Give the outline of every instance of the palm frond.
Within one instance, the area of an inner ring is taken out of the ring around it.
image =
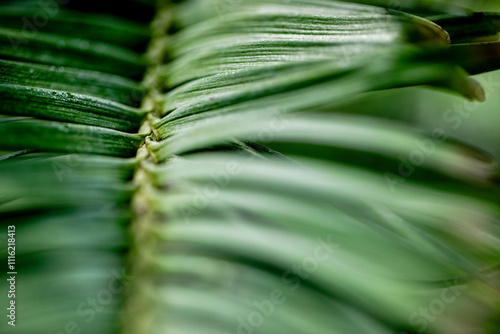
[[[326,333],[497,333],[500,310],[498,268],[500,256],[498,164],[487,152],[452,139],[445,130],[425,131],[413,124],[359,114],[347,103],[360,98],[374,104],[370,94],[395,88],[421,86],[453,92],[471,100],[485,100],[485,91],[470,75],[498,69],[500,56],[498,13],[477,13],[443,1],[400,1],[398,5],[384,1],[273,0],[205,1],[124,1],[113,13],[95,1],[75,1],[46,10],[33,0],[0,3],[0,207],[2,246],[13,242],[7,226],[15,226],[16,262],[9,270],[16,278],[16,296],[1,303],[16,302],[15,328],[4,320],[1,331],[27,334],[61,332],[118,333]],[[40,16],[43,9],[48,21],[27,32],[26,18]],[[13,287],[5,279],[0,287],[5,293]],[[7,245],[0,256],[8,264]]]

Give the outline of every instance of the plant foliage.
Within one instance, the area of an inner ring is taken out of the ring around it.
[[[495,70],[500,66],[499,14],[478,13],[440,1],[397,1],[249,0],[124,1],[112,11],[96,1],[40,2],[25,0],[0,2],[0,215],[4,237],[8,226],[16,226],[16,327],[2,322],[3,333],[216,333],[315,333],[469,333],[496,334],[500,326],[499,270],[500,252],[498,165],[487,153],[453,139],[443,130],[425,131],[413,125],[341,109],[342,104],[383,90],[422,85],[483,102],[486,92],[470,75]],[[5,246],[0,256],[5,264],[9,255]],[[5,279],[0,285],[2,292],[10,289]]]

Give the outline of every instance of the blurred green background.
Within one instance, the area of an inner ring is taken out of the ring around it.
[[[367,94],[347,102],[339,107],[339,111],[345,111],[351,113],[355,111],[361,114],[378,116],[410,123],[419,126],[425,131],[431,131],[437,128],[444,130],[448,137],[457,139],[485,151],[498,160],[500,156],[500,133],[499,129],[500,121],[500,70],[475,76],[474,79],[481,83],[486,92],[486,102],[471,102],[466,100],[461,96],[451,94],[434,88],[416,87],[398,89]],[[442,2],[456,4],[478,11],[500,11],[500,1],[482,0],[454,0]]]

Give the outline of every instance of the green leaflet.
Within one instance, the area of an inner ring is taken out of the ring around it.
[[[42,25],[38,24],[40,19],[35,22],[29,18],[37,17],[37,15],[44,17],[39,9],[34,6],[16,7],[0,7],[0,19],[3,27],[22,30],[26,32],[38,31],[44,33],[48,33],[80,38],[88,40],[94,40],[106,43],[113,44],[128,48],[144,47],[149,39],[149,32],[147,26],[131,21],[109,15],[77,12],[57,9],[53,8],[47,9],[43,12],[47,18],[46,23]]]
[[[407,40],[438,44],[447,44],[448,35],[440,27],[426,20],[392,11],[390,16],[385,10],[375,7],[346,5],[332,1],[333,7],[326,6],[262,4],[247,7],[243,5],[240,12],[231,13],[222,19],[218,17],[196,24],[181,31],[165,42],[169,55],[174,59],[164,70],[168,88],[190,80],[213,74],[242,69],[264,67],[271,71],[276,66],[287,64],[300,64],[310,60],[329,59],[341,63],[350,62],[352,57],[356,58],[381,49],[388,53],[396,46]]]
[[[0,60],[0,77],[2,84],[10,84],[37,87],[94,96],[100,98],[107,99],[129,105],[137,106],[143,98],[146,90],[133,80],[100,72],[90,71],[66,67],[60,67],[30,63]]]
[[[198,0],[189,0],[181,2],[176,11],[175,24],[182,27],[189,26],[201,21],[214,17],[219,17],[224,19],[229,15],[239,10],[241,4],[278,4],[300,6],[307,9],[315,6],[320,7],[325,9],[348,10],[352,12],[383,12],[383,8],[392,8],[415,14],[421,16],[425,16],[443,14],[467,14],[471,11],[448,2],[444,3],[437,1],[400,0],[396,2],[388,0],[373,0],[343,1],[316,0],[241,0],[237,1],[215,0],[210,2]],[[372,5],[380,7],[362,7],[353,3]]]
[[[382,89],[432,83],[454,89],[471,98],[484,99],[482,89],[472,80],[468,79],[460,69],[454,66],[418,62],[408,66],[404,56],[400,63],[390,56],[350,70],[339,67],[335,62],[319,62],[303,66],[304,70],[288,68],[283,68],[283,74],[291,73],[291,76],[275,75],[269,78],[256,78],[255,82],[244,82],[222,87],[211,88],[190,94],[191,86],[204,85],[207,79],[194,82],[187,85],[188,92],[184,94],[182,86],[171,93],[174,97],[178,94],[185,99],[172,99],[171,103],[177,107],[161,119],[154,122],[155,133],[160,139],[165,138],[187,123],[219,115],[255,110],[274,110],[278,108],[284,112],[302,111],[344,99],[352,95]],[[173,108],[167,105],[164,114]],[[239,74],[224,74],[230,78]]]
[[[53,156],[45,154],[40,155],[32,154],[0,162],[0,167],[2,184],[1,197],[13,200],[27,201],[42,200],[49,205],[51,201],[59,205],[63,204],[77,206],[95,205],[107,201],[125,201],[130,198],[133,188],[128,182],[135,167],[135,161],[113,157],[103,157],[88,155],[83,151],[73,155],[63,155]],[[78,192],[71,193],[73,188],[79,188]],[[24,175],[23,179],[15,176],[20,174]],[[34,193],[32,189],[38,189]]]
[[[241,103],[247,101],[251,101],[268,96],[299,89],[305,86],[328,80],[337,80],[354,72],[360,68],[361,61],[353,59],[352,63],[343,66],[331,61],[312,62],[299,65],[284,65],[270,69],[265,68],[237,70],[212,75],[189,82],[165,94],[162,105],[162,116],[167,116],[164,120],[172,121],[195,113],[208,111]]]
[[[0,118],[0,133],[2,137],[0,144],[0,149],[5,150],[14,150],[33,149],[38,151],[59,152],[70,152],[103,154],[115,156],[133,156],[139,147],[143,142],[145,136],[134,134],[130,134],[109,129],[75,124],[41,120],[26,118]]]
[[[21,116],[34,116],[43,119],[57,120],[83,124],[101,126],[107,128],[128,132],[132,132],[137,131],[139,126],[148,111],[137,109],[106,100],[83,95],[47,89],[15,85],[10,85],[0,84],[0,98],[3,102],[0,108],[0,113],[8,115]]]
[[[12,29],[0,28],[0,56],[10,59],[41,63],[60,66],[67,66],[116,74],[128,77],[136,78],[144,72],[145,68],[145,61],[138,55],[132,51],[108,44],[77,38],[68,37],[38,32],[29,32]]]
[[[70,251],[75,248],[93,248],[101,250],[113,250],[126,247],[126,240],[124,236],[122,223],[123,225],[131,219],[130,214],[123,208],[110,210],[106,210],[98,206],[89,206],[87,210],[83,209],[75,210],[76,209],[56,210],[48,211],[49,214],[37,217],[36,213],[15,220],[19,228],[18,232],[24,236],[23,240],[26,246],[19,250],[19,253],[29,255],[30,253],[37,252],[55,251],[63,249]],[[2,217],[12,219],[12,215],[17,211],[3,212]],[[59,231],[60,234],[64,234],[66,238],[55,238],[52,231]],[[32,208],[36,207],[36,202],[33,200],[29,203]],[[93,210],[98,212],[96,215]]]
[[[217,17],[207,20],[181,31],[172,37],[168,47],[174,56],[178,56],[200,49],[205,49],[206,45],[216,40],[225,44],[217,45],[218,50],[226,45],[236,45],[240,43],[251,43],[255,38],[272,46],[272,41],[283,41],[285,45],[300,45],[301,41],[305,45],[324,45],[338,43],[357,43],[362,42],[366,44],[398,42],[403,40],[405,36],[403,32],[406,24],[412,21],[409,16],[397,15],[387,15],[386,11],[374,7],[372,11],[357,11],[335,8],[331,9],[323,7],[302,6],[262,4],[258,6],[241,7],[242,11],[233,13],[222,21]],[[442,38],[446,40],[446,34],[437,27],[428,22],[414,20],[415,25],[426,23],[427,29],[433,29],[437,39]],[[241,34],[248,35],[247,40],[241,40]]]

